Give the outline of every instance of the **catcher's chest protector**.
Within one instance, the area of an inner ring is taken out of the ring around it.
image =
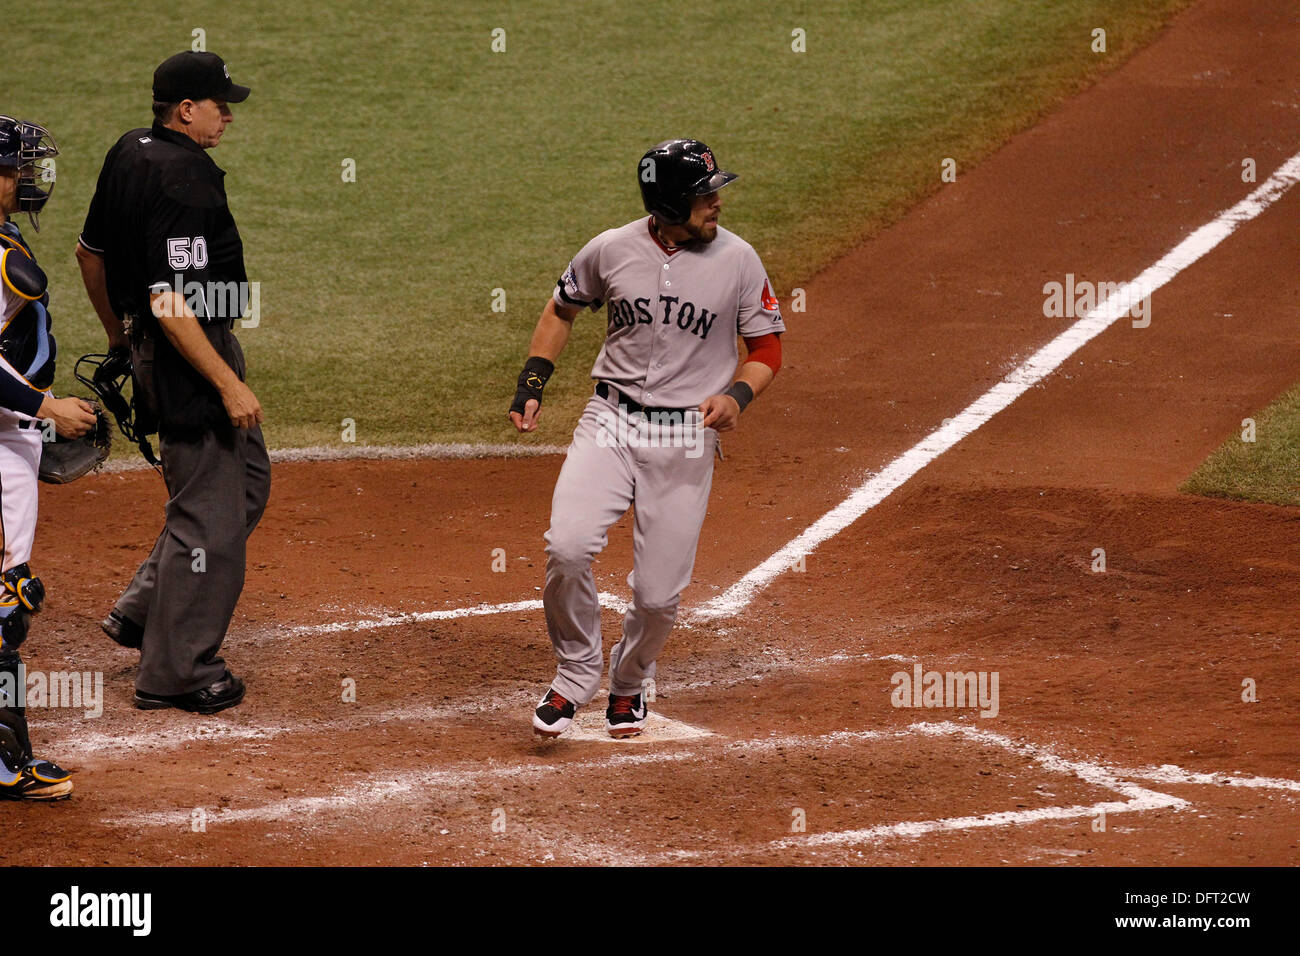
[[[48,310],[48,293],[42,291],[38,297],[30,298],[8,282],[0,282],[0,354],[33,387],[43,390],[49,388],[53,381],[55,368],[56,346]],[[0,254],[24,257],[34,263],[34,256],[14,223],[10,221],[0,224]]]

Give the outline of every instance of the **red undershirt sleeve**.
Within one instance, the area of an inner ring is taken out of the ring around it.
[[[775,332],[757,336],[744,338],[748,351],[745,362],[759,362],[771,368],[774,374],[780,369],[782,362],[782,348],[780,338],[781,333]]]

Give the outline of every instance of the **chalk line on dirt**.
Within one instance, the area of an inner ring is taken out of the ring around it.
[[[368,630],[413,624],[516,612],[543,610],[543,602],[539,598],[520,601],[491,604],[482,604],[466,607],[387,615],[383,617],[348,621],[336,621],[323,624],[303,625],[277,628],[277,632],[291,637]],[[600,592],[598,596],[601,606],[622,614],[627,608],[627,601],[610,592]]]
[[[1029,389],[1042,382],[1078,350],[1219,245],[1241,225],[1256,218],[1288,192],[1300,179],[1300,153],[1291,157],[1249,195],[1191,233],[1165,255],[1025,360],[992,388],[856,488],[844,500],[720,594],[681,614],[682,623],[702,622],[737,615],[762,590],[802,558],[851,525],[927,466],[1006,408]],[[400,624],[541,609],[541,601],[535,600],[443,610],[381,619],[297,628],[290,633],[326,633],[332,630],[384,627]],[[483,450],[498,446],[465,446]],[[396,458],[401,448],[390,448]]]
[[[568,446],[556,445],[530,445],[510,443],[424,443],[412,445],[362,445],[341,443],[336,445],[273,449],[268,452],[272,463],[319,462],[354,460],[437,460],[544,457],[564,454]],[[120,458],[115,458],[104,464],[99,473],[112,474],[148,470],[152,467],[139,456],[131,455]]]
[[[285,735],[348,732],[387,723],[426,723],[464,719],[505,710],[517,710],[524,721],[541,695],[536,690],[495,692],[466,697],[456,704],[406,706],[377,712],[361,708],[349,709],[345,716],[334,718],[296,718],[294,723],[271,723],[245,719],[237,710],[209,718],[182,717],[182,722],[154,729],[142,728],[138,712],[128,711],[115,730],[90,729],[89,721],[82,719],[41,724],[42,749],[57,753],[64,763],[101,756],[115,758],[127,753],[134,756],[197,744],[269,741]],[[838,653],[814,658],[783,657],[775,659],[764,653],[749,664],[768,668],[764,672],[660,685],[661,696],[703,688],[723,688],[759,681],[776,674],[850,660],[912,660],[895,654],[877,658],[870,655]],[[667,739],[683,739],[687,734],[677,731],[673,737],[649,735],[645,742]],[[598,704],[590,711],[593,722],[604,713]],[[98,728],[114,721],[102,716],[92,722]],[[708,730],[695,728],[689,736],[711,736]],[[587,719],[585,710],[579,713],[579,724]],[[603,687],[595,700],[599,701],[607,691]],[[678,721],[672,722],[679,728],[690,726]],[[587,739],[582,733],[573,739]],[[652,721],[658,713],[651,709]]]
[[[691,620],[706,620],[734,615],[746,607],[756,594],[798,561],[857,520],[920,471],[1052,373],[1075,352],[1196,261],[1212,250],[1244,223],[1257,217],[1300,181],[1300,153],[1291,157],[1250,195],[1193,232],[1167,254],[1040,349],[979,398],[851,492],[849,496],[725,591],[687,613]]]
[[[1048,747],[953,722],[917,723],[896,731],[844,731],[812,736],[790,735],[740,740],[698,736],[689,742],[700,748],[615,753],[601,758],[541,763],[470,763],[459,766],[406,771],[391,779],[366,778],[325,795],[282,799],[247,807],[211,810],[209,824],[279,821],[331,813],[348,813],[376,804],[412,803],[501,780],[519,780],[660,764],[718,760],[732,754],[752,755],[790,749],[820,748],[921,736],[961,739],[1014,753],[1052,773],[1072,776],[1120,795],[1124,800],[905,822],[778,840],[762,847],[778,849],[825,845],[848,845],[898,837],[916,837],[939,831],[1022,825],[1099,814],[1187,808],[1189,801],[1140,786],[1129,779],[1153,769],[1136,773],[1095,761],[1064,757]],[[134,827],[189,827],[194,807],[136,812],[103,819],[106,825]],[[1234,777],[1222,774],[1190,774],[1170,764],[1159,770],[1178,777],[1178,783],[1255,786],[1287,790],[1300,789],[1300,781]]]

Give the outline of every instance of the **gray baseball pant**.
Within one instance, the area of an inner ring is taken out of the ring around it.
[[[714,428],[699,428],[697,411],[681,426],[654,425],[620,411],[603,398],[592,397],[579,422],[554,490],[550,528],[545,536],[547,556],[544,604],[547,627],[559,663],[553,689],[578,705],[589,703],[599,690],[603,662],[600,606],[591,561],[607,545],[607,529],[634,505],[633,570],[628,579],[633,599],[623,619],[622,638],[611,651],[609,685],[612,695],[640,694],[645,680],[654,677],[656,661],[674,624],[681,593],[690,581],[699,535],[707,509],[717,437]]]

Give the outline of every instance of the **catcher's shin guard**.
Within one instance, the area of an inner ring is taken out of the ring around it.
[[[18,652],[6,646],[0,649],[0,800],[53,801],[69,798],[73,789],[70,773],[50,761],[34,758],[32,751],[24,709],[21,705],[25,697],[24,677]]]
[[[14,594],[6,592],[0,598],[0,660],[7,653],[11,652],[15,655],[27,637],[31,612],[24,605]]]
[[[12,709],[0,708],[0,765],[11,774],[19,772],[31,758],[31,753],[25,718],[16,714]]]
[[[20,656],[17,651],[6,646],[0,649],[0,759],[10,771],[16,771],[24,766],[32,755],[23,705],[26,691]]]
[[[17,598],[22,608],[31,613],[40,612],[45,595],[45,589],[40,579],[32,575],[29,565],[25,562],[3,573],[3,584],[5,592]]]

